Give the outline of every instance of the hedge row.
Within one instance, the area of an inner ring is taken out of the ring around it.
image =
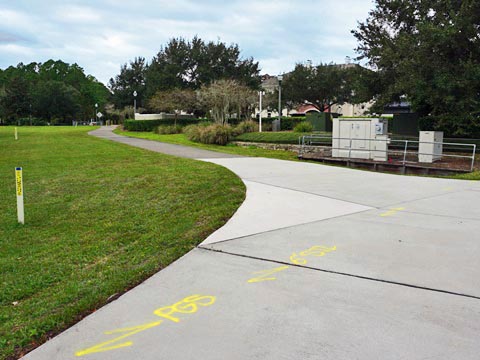
[[[457,116],[447,115],[441,116],[431,116],[420,118],[419,123],[420,129],[426,131],[444,131],[444,137],[478,138],[480,138],[480,116],[476,116],[468,115],[464,116],[460,115]]]
[[[153,131],[156,127],[161,126],[175,125],[175,119],[163,119],[161,120],[124,120],[124,129],[130,131],[148,132]],[[293,130],[296,125],[304,121],[305,121],[305,117],[281,117],[281,131],[289,130]],[[177,119],[176,122],[177,125],[184,126],[192,124],[197,124],[202,120],[196,119]],[[273,117],[271,118],[262,118],[262,125],[267,128],[271,128],[272,122],[279,118]],[[233,126],[237,125],[240,121],[235,119],[229,119],[229,124]],[[258,119],[256,121],[258,124]]]
[[[35,126],[45,126],[49,125],[49,121],[43,119],[32,117],[30,120],[30,118],[8,119],[4,119],[2,123],[0,125],[7,125],[26,126],[30,125]],[[71,120],[70,122],[63,123],[63,120],[59,120],[55,119],[56,120],[50,120],[50,124],[53,125],[70,125],[72,124]]]
[[[177,124],[177,125],[184,126],[192,124],[197,124],[199,120],[197,119],[177,119],[175,122],[175,119],[163,119],[159,120],[124,120],[124,129],[129,131],[148,132],[153,131],[156,127],[161,126],[169,126]]]
[[[239,135],[234,138],[235,141],[252,142],[268,143],[285,144],[299,144],[299,138],[304,134],[300,134],[291,132],[257,132],[255,133],[246,133]]]
[[[296,125],[306,120],[306,116],[292,117],[286,117],[282,116],[281,119],[281,130],[284,131],[289,130],[293,130]],[[278,117],[272,117],[268,118],[262,118],[262,128],[264,124],[268,126],[267,127],[271,128],[272,123],[274,120],[278,120]],[[258,119],[255,120],[258,122]]]

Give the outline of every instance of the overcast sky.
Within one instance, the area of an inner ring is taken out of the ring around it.
[[[274,75],[292,70],[296,63],[310,60],[314,63],[344,63],[346,56],[355,57],[356,40],[349,32],[357,27],[357,21],[364,21],[373,6],[373,0],[276,0],[159,0],[155,1],[141,0],[56,1],[50,0],[1,0],[0,5],[0,69],[20,63],[43,62],[51,58],[79,64],[84,70],[106,84],[110,78],[118,74],[121,65],[139,56],[145,57],[149,61],[172,37],[183,37],[189,39],[196,35],[205,40],[221,41],[228,44],[237,43],[242,51],[242,57],[252,57],[260,63],[261,73]]]

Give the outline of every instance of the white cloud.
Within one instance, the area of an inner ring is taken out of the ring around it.
[[[3,27],[11,27],[11,26],[15,27],[22,24],[24,25],[30,23],[30,17],[26,14],[20,11],[18,11],[7,9],[1,9],[0,7],[0,21]]]
[[[373,7],[372,0],[345,0],[341,2],[330,0],[248,0],[240,1],[206,0],[202,1],[186,0],[159,0],[155,1],[141,0],[127,2],[115,0],[74,0],[33,2],[26,0],[17,0],[7,5],[0,5],[0,33],[1,45],[0,69],[20,62],[45,61],[52,57],[71,63],[75,62],[103,82],[118,74],[121,65],[141,55],[149,61],[170,38],[182,36],[189,39],[196,35],[207,41],[220,41],[239,44],[243,57],[252,57],[259,62],[263,72],[273,74],[290,71],[296,63],[310,59],[315,63],[324,62],[342,62],[347,55],[353,57],[356,41],[349,31],[357,27],[357,21],[366,19],[369,10]]]
[[[34,55],[34,51],[31,48],[19,45],[13,44],[4,44],[0,45],[0,53],[5,54],[9,54],[21,56],[30,56]],[[10,64],[13,65],[15,64]]]
[[[80,24],[101,22],[102,18],[101,14],[97,11],[95,9],[82,6],[72,5],[64,5],[57,9],[56,9],[55,13],[59,21],[70,23],[80,23]]]

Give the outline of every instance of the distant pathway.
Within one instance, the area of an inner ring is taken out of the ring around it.
[[[240,156],[211,151],[185,146],[165,143],[149,140],[123,136],[114,133],[111,131],[117,127],[115,126],[105,126],[90,132],[89,134],[97,137],[111,140],[133,146],[161,153],[187,158],[203,158],[207,159],[216,158],[231,158],[240,157]]]

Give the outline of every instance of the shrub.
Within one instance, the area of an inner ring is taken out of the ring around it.
[[[212,125],[210,124],[212,123],[205,121],[196,125],[192,124],[193,125],[188,125],[183,128],[183,132],[189,140],[197,142],[200,142],[200,138],[201,138],[200,134],[202,133],[202,128]]]
[[[23,126],[32,124],[34,126],[44,126],[48,125],[48,121],[43,119],[35,118],[37,117],[32,117],[31,119],[29,118],[19,118],[16,122],[14,121],[11,122],[12,125],[16,125]],[[70,123],[67,125],[71,125],[71,121]]]
[[[215,124],[204,128],[204,137],[205,143],[209,144],[226,145],[232,137],[232,128],[228,125],[223,125]]]
[[[241,122],[233,129],[233,135],[236,136],[246,133],[257,132],[259,131],[259,125],[254,121],[250,120],[246,120]]]
[[[124,129],[129,131],[152,132],[156,127],[164,125],[173,125],[175,124],[183,126],[191,124],[197,124],[198,120],[193,118],[185,119],[180,118],[176,120],[172,118],[172,119],[148,120],[124,120]]]
[[[265,131],[267,132],[272,131],[272,125],[271,121],[270,123],[263,123],[263,120],[262,123],[262,131],[265,132]]]
[[[312,132],[313,130],[313,126],[310,122],[304,121],[299,123],[294,127],[294,132],[297,133],[305,133]]]
[[[202,125],[189,125],[183,128],[183,132],[189,140],[196,142],[200,142],[200,134]]]
[[[226,145],[232,137],[232,128],[228,125],[212,124],[206,125],[188,126],[183,130],[189,140],[206,144]]]
[[[180,125],[160,125],[154,129],[154,132],[157,134],[177,134],[182,133],[183,129],[184,128]]]
[[[438,131],[443,131],[445,136],[471,138],[480,138],[480,116],[468,115],[439,115],[435,116],[429,116],[419,119],[419,128],[423,131],[429,131],[433,130]]]
[[[305,121],[305,116],[294,117],[290,117],[282,116],[281,119],[281,129],[282,131],[291,130],[299,123]],[[267,131],[272,128],[272,121],[276,120],[279,118],[277,117],[273,117],[267,118],[263,117],[262,120],[262,130]]]

